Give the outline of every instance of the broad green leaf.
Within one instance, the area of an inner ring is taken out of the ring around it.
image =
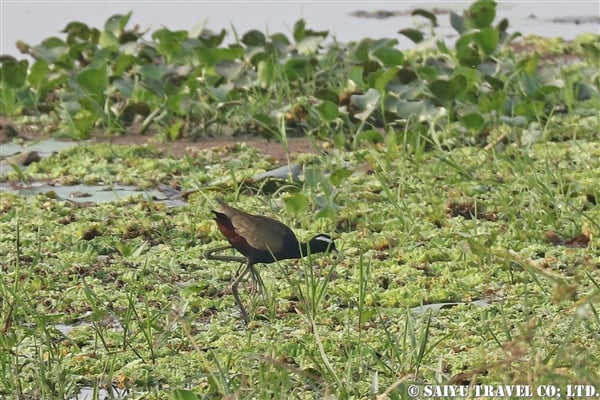
[[[177,60],[185,53],[183,42],[188,38],[188,34],[185,30],[177,31],[171,31],[165,28],[155,31],[152,36],[156,49],[158,53],[166,56],[171,63]]]
[[[376,78],[373,86],[381,93],[385,93],[387,89],[389,84],[397,78],[398,67],[393,67],[385,71],[384,71]]]
[[[92,95],[97,96],[102,96],[107,88],[108,84],[108,75],[106,67],[102,67],[98,68],[93,68],[85,69],[78,74],[76,78],[77,83],[87,92]]]
[[[485,124],[485,120],[480,114],[476,113],[470,113],[460,118],[461,124],[466,128],[474,132],[479,132],[483,128]]]
[[[350,100],[353,105],[361,112],[376,107],[381,97],[381,95],[379,91],[373,88],[369,88],[365,94],[360,95],[356,94],[357,95],[352,95]]]
[[[113,36],[117,38],[123,33],[124,29],[128,22],[132,14],[131,12],[123,15],[117,14],[113,15],[105,22],[104,29],[106,32],[110,32]]]
[[[323,37],[319,36],[306,36],[301,40],[297,43],[296,47],[298,52],[303,55],[308,55],[316,53],[318,49],[320,44],[324,39]]]
[[[411,15],[414,16],[421,16],[431,21],[433,27],[437,27],[438,25],[436,16],[432,13],[431,12],[424,9],[416,9],[412,11]]]
[[[506,93],[498,91],[488,92],[481,95],[478,100],[477,106],[480,113],[485,114],[495,111],[500,114],[503,112],[504,105],[506,100]]]
[[[69,52],[69,48],[67,44],[60,39],[55,37],[52,37],[45,40],[39,45],[33,47],[32,52],[35,58],[40,58],[50,63],[55,63],[61,60],[65,59]]]
[[[215,65],[215,72],[221,76],[229,80],[233,80],[233,79],[237,78],[244,69],[244,64],[240,62],[229,60],[218,61]]]
[[[300,19],[295,22],[293,29],[293,36],[296,42],[298,42],[305,38],[305,30],[306,22],[304,19]]]
[[[496,2],[489,0],[479,0],[471,4],[471,5],[466,13],[469,26],[473,28],[483,29],[484,28],[490,27],[495,17],[496,11]]]
[[[337,105],[329,101],[323,101],[315,107],[321,119],[326,123],[330,123],[338,117],[339,113]]]
[[[402,52],[394,48],[388,47],[381,47],[377,49],[371,54],[384,66],[389,67],[396,66],[402,64],[404,60],[404,57]]]
[[[267,87],[275,81],[276,77],[275,73],[277,66],[270,60],[263,60],[258,63],[257,70],[258,79],[263,87]]]
[[[241,40],[241,42],[245,44],[247,46],[262,46],[266,43],[266,39],[265,34],[257,30],[250,30],[244,34]]]
[[[452,11],[450,11],[450,22],[452,27],[460,34],[462,34],[467,29],[465,25],[465,23],[463,17],[459,15]]]
[[[27,60],[22,60],[18,61],[11,57],[4,57],[0,63],[0,81],[2,85],[8,88],[14,88],[12,89],[21,88],[25,83],[27,78],[28,64]]]
[[[284,66],[284,70],[288,78],[293,81],[300,79],[308,79],[313,73],[313,67],[308,59],[304,58],[292,58],[286,62]]]
[[[437,98],[444,101],[450,101],[454,100],[459,96],[466,90],[466,86],[467,80],[463,75],[458,75],[449,80],[438,79],[432,82],[429,87],[433,95]]]
[[[485,55],[489,55],[493,53],[496,49],[498,45],[499,41],[499,33],[497,29],[491,27],[487,27],[480,30],[476,37],[476,41],[480,48],[481,48]]]
[[[31,86],[36,88],[41,87],[48,79],[48,75],[50,70],[47,62],[41,59],[35,61],[33,65],[31,66],[28,78],[28,81]]]
[[[438,78],[439,74],[438,69],[437,69],[433,67],[425,66],[419,66],[416,71],[419,78],[423,80],[432,81]]]
[[[410,28],[406,28],[398,31],[398,33],[403,35],[415,43],[419,43],[423,41],[424,40],[424,36],[422,32],[416,29]]]
[[[364,67],[358,66],[353,66],[348,75],[350,81],[354,83],[357,87],[362,87],[364,84],[363,77],[364,71]]]
[[[232,90],[234,90],[235,86],[232,82],[230,82],[211,88],[211,91],[213,95],[219,102],[223,102],[227,100],[227,97]]]

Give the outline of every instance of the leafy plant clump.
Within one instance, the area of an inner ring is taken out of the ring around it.
[[[568,111],[578,107],[590,116],[598,106],[599,77],[596,69],[600,47],[597,34],[569,46],[568,52],[577,62],[553,61],[540,51],[515,53],[511,45],[520,34],[508,32],[509,22],[505,19],[495,24],[496,2],[481,0],[475,2],[460,15],[450,11],[451,24],[459,36],[453,49],[441,39],[436,39],[434,48],[422,46],[429,34],[415,29],[405,29],[398,32],[421,44],[421,49],[403,52],[396,48],[399,40],[392,38],[368,39],[346,44],[328,41],[328,31],[311,31],[301,19],[294,26],[292,37],[279,33],[267,36],[256,29],[235,37],[235,43],[224,45],[225,30],[215,33],[200,26],[190,31],[173,31],[163,28],[150,33],[127,28],[131,14],[110,16],[102,30],[77,22],[69,23],[63,31],[67,38],[52,37],[35,46],[19,43],[20,50],[34,58],[33,63],[4,56],[1,61],[2,93],[0,111],[13,116],[50,113],[56,117],[50,129],[52,133],[85,139],[99,129],[115,133],[132,132],[140,134],[151,128],[166,139],[249,132],[271,137],[292,134],[309,134],[354,147],[362,141],[379,142],[387,135],[394,135],[417,150],[424,146],[493,145],[503,142],[532,144],[547,126],[568,127],[571,121]],[[412,15],[424,17],[432,24],[432,33],[437,25],[437,17],[425,10],[415,10]],[[582,135],[566,131],[551,139],[562,140]],[[525,137],[519,132],[528,129],[538,133]]]

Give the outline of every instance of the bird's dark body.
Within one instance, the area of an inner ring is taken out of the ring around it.
[[[250,264],[265,263],[272,263],[278,260],[300,258],[300,245],[293,231],[282,223],[274,219],[263,216],[248,214],[222,203],[219,211],[213,211],[219,229],[228,240],[232,246],[246,257]]]
[[[233,247],[246,257],[246,269],[240,272],[232,285],[232,291],[235,299],[239,306],[246,323],[249,322],[248,315],[238,295],[237,287],[242,279],[249,271],[258,283],[259,287],[263,286],[262,281],[254,265],[260,263],[268,264],[280,260],[300,258],[312,254],[336,250],[333,240],[329,235],[321,234],[315,236],[308,242],[300,243],[292,230],[281,222],[265,216],[249,214],[219,201],[220,205],[219,209],[213,211],[219,229]],[[216,255],[213,259],[219,259]]]

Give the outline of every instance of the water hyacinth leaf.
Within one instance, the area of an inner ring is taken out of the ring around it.
[[[241,42],[247,46],[263,46],[266,42],[266,38],[263,32],[256,30],[251,30],[247,32],[242,36]]]
[[[433,27],[437,27],[438,25],[436,16],[432,13],[424,9],[416,9],[412,11],[411,15],[414,16],[419,16],[423,17],[431,21]]]
[[[148,77],[146,77],[140,81],[141,86],[156,96],[160,98],[164,97],[166,93],[165,87],[164,83],[160,80]]]
[[[317,90],[314,95],[316,98],[321,100],[330,102],[337,106],[337,104],[339,100],[339,95],[335,91],[324,88],[320,88],[322,89],[317,89]]]
[[[305,36],[305,29],[306,23],[304,19],[300,19],[295,22],[293,29],[293,36],[296,42],[298,42],[304,38]]]
[[[491,27],[487,27],[480,30],[476,36],[476,41],[480,48],[481,48],[485,55],[489,55],[493,53],[496,49],[498,45],[499,41],[499,33],[497,29]]]
[[[99,68],[89,68],[82,71],[77,75],[76,80],[79,85],[88,93],[93,96],[100,97],[105,91],[108,85],[108,75],[107,68],[104,66]]]
[[[495,11],[496,5],[494,1],[484,0],[480,0],[471,4],[468,11],[466,13],[467,19],[469,26],[474,28],[481,29],[485,28],[490,27],[492,23],[495,18],[496,10]]]
[[[420,80],[432,81],[437,79],[439,75],[439,72],[436,68],[428,66],[420,66],[416,68],[417,79],[422,79]]]
[[[323,101],[315,107],[320,117],[325,123],[329,123],[333,121],[337,118],[339,114],[338,107],[336,104],[329,101]]]
[[[276,71],[276,65],[269,60],[263,60],[258,63],[257,70],[257,75],[260,82],[263,87],[267,87],[271,84],[276,80],[275,69]]]
[[[329,177],[329,182],[334,186],[339,186],[345,179],[351,175],[352,175],[353,171],[351,169],[345,168],[338,168],[331,173]],[[362,133],[360,134],[364,133],[366,132],[360,132]]]
[[[25,83],[27,79],[28,64],[27,60],[22,60],[18,61],[11,57],[4,56],[0,61],[0,79],[5,87],[14,89],[22,87]]]
[[[296,47],[298,52],[303,55],[307,55],[316,53],[319,48],[320,43],[325,39],[320,36],[307,36],[297,43]]]
[[[119,14],[112,15],[105,23],[104,28],[105,31],[110,32],[116,37],[120,36],[128,22],[132,14],[131,12],[123,15]]]
[[[350,100],[353,105],[360,111],[366,111],[372,109],[376,107],[381,97],[380,92],[373,88],[369,88],[365,94],[360,95],[358,94],[352,95]]]
[[[412,68],[408,68],[404,67],[406,68],[402,68],[397,71],[397,78],[401,83],[405,84],[409,84],[419,80],[419,76],[418,76],[416,71]]]
[[[383,109],[386,111],[391,112],[395,114],[397,111],[398,105],[400,104],[400,100],[398,97],[391,95],[386,95],[383,100]]]
[[[369,52],[373,47],[374,40],[370,38],[365,38],[360,41],[354,48],[353,55],[357,62],[361,63],[365,62],[369,60]]]
[[[450,22],[452,27],[460,34],[462,34],[467,29],[465,25],[465,23],[463,17],[452,11],[450,11]]]
[[[78,21],[74,21],[67,24],[67,26],[60,32],[67,33],[67,44],[73,44],[82,41],[88,41],[91,37],[96,36],[96,40],[100,32],[96,29],[90,29],[87,25],[83,23]]]
[[[348,75],[349,80],[356,86],[359,87],[365,86],[364,85],[363,77],[364,73],[364,67],[360,66],[353,66]]]
[[[405,36],[413,42],[415,43],[419,43],[423,41],[424,40],[424,36],[422,32],[416,29],[411,28],[408,28],[400,30],[397,32]]]
[[[363,141],[369,143],[373,144],[377,143],[381,143],[385,140],[383,136],[378,130],[366,130],[357,134],[354,140],[355,145],[357,145]]]
[[[309,205],[309,199],[304,193],[298,192],[286,197],[283,199],[286,209],[296,215],[302,214],[308,209]]]
[[[478,113],[470,113],[460,118],[461,124],[466,128],[474,132],[478,132],[482,130],[485,124],[485,119]]]
[[[240,75],[244,68],[244,64],[243,63],[231,60],[220,60],[215,65],[215,72],[219,75],[229,80],[233,80]]]
[[[407,120],[414,119],[418,121],[422,120],[423,118],[427,118],[435,116],[438,112],[436,108],[430,102],[422,100],[417,101],[399,101],[396,113],[399,118]]]
[[[497,25],[496,28],[501,34],[505,34],[509,26],[509,21],[507,18],[503,18]]]
[[[385,93],[388,88],[388,84],[389,84],[393,81],[397,81],[397,75],[398,67],[394,66],[383,72],[376,78],[373,86],[381,93]]]
[[[469,45],[465,45],[461,47],[457,47],[456,57],[458,58],[462,66],[466,66],[471,68],[475,68],[481,63],[481,59],[478,50],[473,46]]]
[[[48,63],[43,60],[39,59],[34,62],[30,69],[28,79],[27,77],[28,82],[31,86],[36,88],[41,86],[47,81],[49,72],[49,67]]]
[[[439,79],[432,82],[429,87],[433,95],[437,98],[443,101],[451,101],[455,99],[459,96],[465,91],[467,82],[466,78],[462,75],[458,75],[449,80]]]
[[[45,40],[39,45],[32,47],[32,53],[36,59],[42,59],[49,63],[54,63],[64,58],[68,55],[69,51],[69,47],[65,42],[60,39],[55,37],[52,37]]]
[[[594,94],[597,94],[597,90],[589,84],[580,82],[576,82],[572,85],[575,85],[573,89],[576,95],[577,100],[582,101],[583,101],[591,99]]]
[[[112,76],[121,76],[132,67],[136,63],[136,59],[133,55],[129,54],[119,54],[113,61],[111,64],[112,68]]]
[[[231,91],[234,90],[235,86],[232,82],[227,82],[227,83],[211,88],[211,91],[213,95],[219,102],[223,102],[228,100],[227,96],[228,96]]]
[[[187,31],[171,31],[165,28],[155,31],[152,35],[155,47],[159,54],[166,56],[171,62],[181,57],[185,52],[183,43],[188,37]]]
[[[505,82],[500,79],[490,75],[485,75],[483,78],[485,82],[487,82],[494,91],[500,91],[504,89],[505,83]]]
[[[297,43],[310,36],[318,36],[324,38],[328,35],[329,31],[315,31],[310,29],[306,29],[306,22],[304,19],[300,19],[294,24],[293,31],[293,37]]]
[[[506,93],[498,92],[489,92],[481,95],[478,100],[477,105],[479,112],[485,114],[495,111],[502,112],[506,99]]]
[[[373,57],[380,62],[383,66],[388,67],[396,66],[402,64],[404,60],[404,56],[402,52],[396,49],[391,47],[384,46],[375,50],[372,54]]]
[[[291,43],[287,36],[282,33],[276,33],[269,36],[272,42],[279,48],[284,48],[291,45]]]
[[[139,65],[136,69],[136,73],[140,75],[143,78],[149,78],[153,79],[160,80],[164,77],[167,71],[165,66],[146,64],[142,64],[144,65]]]
[[[284,66],[284,70],[287,77],[292,81],[300,79],[308,79],[313,73],[313,68],[311,64],[308,59],[302,58],[294,58],[287,61]]]

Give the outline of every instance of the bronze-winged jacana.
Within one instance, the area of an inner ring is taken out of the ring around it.
[[[241,261],[239,257],[229,256],[213,256],[212,253],[228,248],[233,247],[245,256],[245,268],[238,273],[232,285],[232,292],[246,324],[249,324],[249,317],[240,299],[237,288],[243,277],[250,272],[261,289],[265,286],[253,265],[261,263],[266,264],[281,260],[302,258],[308,255],[330,251],[337,251],[333,239],[328,234],[319,234],[311,238],[308,242],[300,243],[294,233],[289,227],[277,220],[264,216],[250,214],[230,206],[219,200],[220,208],[213,211],[218,228],[232,245],[211,250],[205,253],[206,258],[213,259],[235,261]]]

